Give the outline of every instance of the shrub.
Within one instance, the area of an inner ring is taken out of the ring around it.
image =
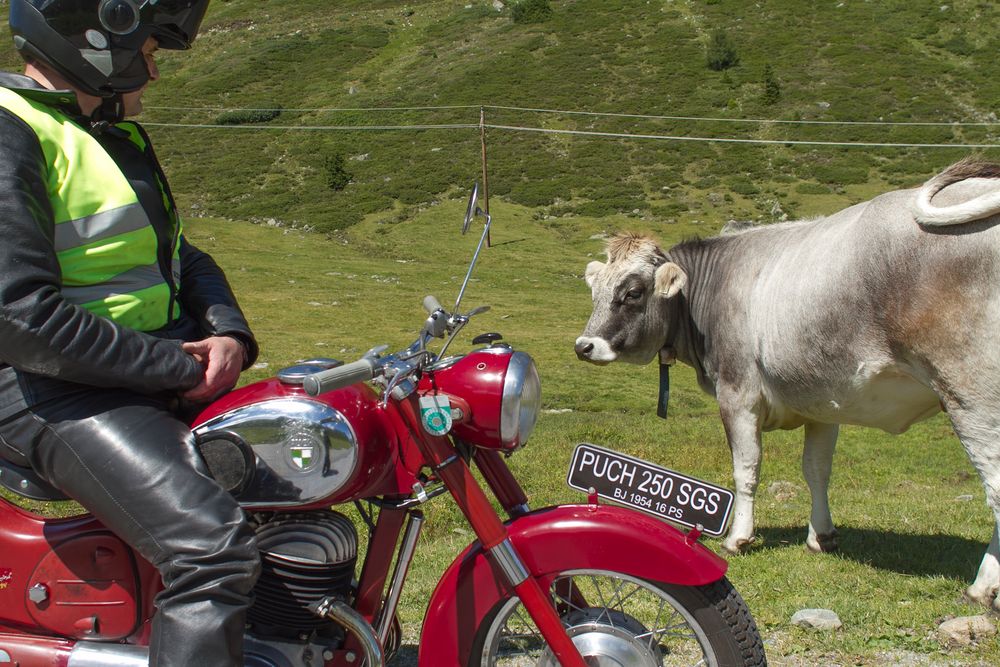
[[[798,184],[795,188],[796,193],[810,195],[822,195],[831,194],[832,190],[825,185],[819,184],[817,183],[806,182]]]
[[[738,194],[746,196],[751,196],[759,193],[760,191],[758,187],[749,179],[745,177],[737,177],[729,180],[728,184],[730,190]]]
[[[959,56],[968,56],[972,55],[976,52],[976,48],[968,39],[964,33],[959,32],[941,44],[943,48],[952,53]]]
[[[735,47],[725,32],[720,29],[716,29],[711,34],[706,54],[706,61],[709,68],[715,71],[722,71],[733,67],[738,64],[740,59]]]
[[[238,109],[225,112],[216,117],[215,124],[222,125],[236,125],[268,122],[280,116],[281,112],[280,108],[273,109]]]
[[[829,165],[818,165],[813,168],[811,176],[821,183],[834,185],[865,184],[868,180],[868,169],[864,167]]]
[[[552,205],[559,196],[565,196],[566,190],[559,180],[546,179],[548,180],[533,180],[515,184],[509,194],[510,199],[517,203],[530,207],[539,207]]]
[[[656,208],[656,213],[664,217],[675,217],[688,212],[689,208],[686,202],[680,201],[670,201],[663,205]]]
[[[324,172],[326,183],[329,189],[336,191],[341,191],[350,183],[352,176],[347,170],[345,164],[345,157],[341,154],[335,154],[326,156],[324,163]]]
[[[548,0],[521,0],[512,6],[512,19],[514,23],[541,23],[551,18],[553,11]]]
[[[771,65],[768,63],[764,65],[763,76],[763,91],[762,100],[765,105],[774,105],[780,98],[781,93],[779,84],[774,75]]]

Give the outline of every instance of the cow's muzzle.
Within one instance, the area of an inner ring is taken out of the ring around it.
[[[577,357],[581,360],[601,365],[610,363],[616,359],[617,355],[611,349],[610,345],[602,338],[586,336],[582,336],[577,339],[574,347]]]

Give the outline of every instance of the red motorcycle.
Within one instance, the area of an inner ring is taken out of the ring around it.
[[[429,315],[416,342],[394,355],[377,348],[351,364],[315,359],[281,371],[277,377],[238,389],[207,408],[191,425],[213,475],[237,497],[257,529],[263,566],[246,626],[246,667],[382,667],[396,653],[402,638],[396,610],[424,520],[420,505],[449,493],[478,537],[444,572],[427,606],[419,647],[420,667],[557,666],[765,665],[764,650],[749,609],[725,577],[726,562],[697,542],[700,532],[722,533],[732,500],[727,491],[600,447],[579,445],[571,463],[569,485],[589,490],[589,502],[534,510],[504,460],[526,444],[540,408],[540,383],[533,359],[490,333],[475,337],[471,353],[444,355],[458,333],[481,308],[463,315],[457,310],[490,227],[489,216],[453,312],[447,312],[432,296],[424,300]],[[47,520],[0,498],[0,667],[148,667],[147,646],[155,595],[161,587],[157,571],[91,516]],[[0,483],[26,497],[55,500],[63,497],[32,473],[0,460]],[[329,507],[353,502],[368,532],[367,548],[357,576],[358,537],[353,520]],[[502,520],[471,470],[474,465],[508,518]],[[479,213],[474,188],[463,232]],[[649,513],[693,526],[684,533]],[[433,338],[449,338],[437,355],[427,348]],[[598,495],[645,510],[599,504]]]

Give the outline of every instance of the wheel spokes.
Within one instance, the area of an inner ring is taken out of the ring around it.
[[[670,665],[700,666],[709,664],[699,634],[690,624],[693,620],[670,595],[658,587],[627,576],[604,572],[581,572],[564,573],[553,579],[549,587],[550,598],[575,642],[584,641],[591,651],[590,656],[633,656],[631,660],[655,667]],[[557,664],[547,645],[522,605],[514,600],[496,619],[489,646],[489,658],[482,663],[494,667],[546,667]]]

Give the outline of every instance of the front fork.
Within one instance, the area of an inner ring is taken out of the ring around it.
[[[531,575],[509,538],[506,528],[474,477],[464,459],[457,455],[448,438],[428,435],[420,425],[414,397],[397,402],[399,409],[425,459],[451,494],[479,539],[481,545],[490,555],[509,583],[562,667],[587,667],[583,658],[568,635],[548,594]],[[523,492],[503,463],[494,454],[485,456],[479,465],[489,483],[498,490],[501,502],[509,513],[515,515],[527,505]]]

